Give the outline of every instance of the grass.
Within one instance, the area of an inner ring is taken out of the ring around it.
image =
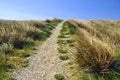
[[[72,40],[67,40],[67,43],[74,43],[76,41],[74,40],[70,39]]]
[[[64,80],[66,78],[61,74],[55,74],[54,77],[56,80]]]
[[[63,47],[59,47],[58,50],[59,52],[64,54],[68,52],[67,50],[62,48]]]
[[[23,60],[20,62],[22,67],[27,67],[29,65],[29,61],[27,60]]]
[[[13,45],[9,43],[4,43],[2,44],[1,44],[0,48],[0,52],[6,54],[11,54],[13,51]]]
[[[33,47],[35,46],[39,43],[41,43],[42,42],[52,34],[51,32],[55,27],[57,24],[61,22],[61,20],[59,19],[52,19],[54,20],[40,21],[20,21],[10,20],[12,21],[8,20],[0,20],[0,76],[0,80],[12,80],[6,75],[10,70],[11,69],[17,69],[21,66],[23,67],[27,67],[29,63],[25,58],[31,56],[34,52],[35,54],[34,50],[37,50]],[[4,73],[1,72],[2,70]]]
[[[60,44],[66,44],[66,40],[58,40],[57,43]]]
[[[80,38],[78,42],[79,45],[77,47],[78,53],[76,54],[77,58],[76,57],[77,61],[81,67],[87,67],[94,72],[98,74],[103,73],[105,72],[103,71],[107,71],[107,70],[111,64],[114,60],[114,57],[112,52],[109,48],[108,46],[107,46],[103,43],[97,40],[93,40],[92,44],[90,41],[89,43],[89,41],[86,37],[82,37],[86,35],[81,31],[79,31],[79,38]]]
[[[71,62],[68,62],[68,65],[73,65],[75,63]]]
[[[74,34],[78,36],[77,38],[76,36],[77,44],[76,42],[75,46],[77,50],[77,54],[76,52],[74,56],[75,58],[75,62],[79,65],[78,68],[82,69],[83,73],[88,73],[83,76],[83,80],[119,80],[120,78],[118,77],[120,73],[120,69],[118,67],[120,66],[119,59],[120,59],[119,54],[120,50],[119,47],[120,43],[118,41],[120,37],[119,35],[120,33],[120,26],[119,21],[81,21],[73,20],[68,20],[68,22],[71,26],[69,27],[73,27],[77,29],[77,32]],[[88,22],[90,23],[88,24],[87,22]],[[80,78],[79,80],[81,80]]]
[[[57,37],[61,38],[66,38],[67,36],[63,34],[62,34]]]
[[[66,55],[62,55],[58,57],[62,60],[68,60],[70,58]]]

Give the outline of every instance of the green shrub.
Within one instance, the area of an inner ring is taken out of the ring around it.
[[[46,23],[50,23],[52,21],[48,19],[44,21],[48,22]]]
[[[64,80],[66,78],[61,74],[55,74],[54,76],[56,80]]]
[[[66,55],[62,55],[58,57],[62,60],[68,60],[70,58]]]

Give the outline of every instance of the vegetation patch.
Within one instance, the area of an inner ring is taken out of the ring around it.
[[[62,48],[63,47],[59,47],[58,50],[59,52],[64,54],[68,52],[67,50]]]
[[[27,67],[29,65],[29,61],[24,59],[25,60],[23,60],[20,62],[22,67]]]
[[[59,19],[52,19],[54,20],[38,21],[19,21],[11,20],[13,21],[7,20],[0,20],[0,80],[12,80],[5,74],[7,73],[11,70],[9,69],[15,69],[21,66],[23,67],[27,67],[29,62],[29,61],[24,58],[28,57],[33,54],[35,49],[36,50],[34,47],[38,42],[42,42],[52,34],[51,32],[55,27],[57,24],[61,22],[61,20]],[[1,74],[1,71],[5,72]]]
[[[62,60],[68,60],[70,58],[66,55],[62,55],[58,57]]]
[[[76,41],[74,40],[67,40],[67,43],[74,43]]]
[[[78,36],[76,37],[77,43],[76,42],[75,47],[77,51],[74,56],[75,58],[76,63],[78,63],[80,69],[82,69],[83,73],[80,74],[87,73],[82,76],[83,78],[83,80],[119,80],[120,78],[120,77],[118,77],[120,73],[120,68],[119,56],[118,54],[120,51],[118,47],[119,44],[118,39],[119,41],[119,37],[118,33],[120,34],[119,28],[120,28],[120,24],[117,23],[120,21],[112,21],[114,22],[108,21],[89,21],[89,23],[88,25],[85,21],[69,20],[68,23],[69,23],[69,27],[73,27],[71,29],[76,27],[77,29],[76,33],[74,33]],[[116,24],[118,27],[114,27]],[[80,78],[79,80],[81,80]]]
[[[61,74],[55,74],[54,76],[56,80],[64,80],[66,78]]]

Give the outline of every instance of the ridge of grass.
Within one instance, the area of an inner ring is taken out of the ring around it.
[[[82,21],[72,20],[68,20],[68,23],[73,26],[70,27],[73,27],[77,29],[77,32],[74,34],[77,35],[76,40],[77,40],[77,44],[75,44],[77,51],[74,56],[75,58],[76,63],[79,65],[78,68],[81,69],[82,73],[81,72],[79,76],[78,75],[79,79],[78,80],[97,80],[118,80],[120,79],[119,75],[120,73],[120,69],[118,68],[120,65],[119,59],[120,59],[118,54],[120,50],[119,49],[118,47],[119,43],[118,41],[120,37],[119,35],[120,33],[120,25],[118,25],[120,23],[118,23],[119,21],[112,21],[114,22],[106,21]],[[81,75],[82,77],[81,79],[80,77]],[[116,27],[115,27],[116,25],[118,26]],[[80,71],[79,69],[78,71]],[[117,25],[116,23],[117,22]],[[82,75],[83,74],[85,75]]]
[[[35,53],[34,51],[37,49],[34,47],[41,43],[52,34],[51,32],[55,27],[57,24],[61,22],[61,20],[57,19],[52,19],[54,20],[40,21],[13,21],[1,20],[0,23],[0,80],[13,80],[10,76],[9,78],[10,73],[15,69],[19,69],[21,67],[27,67],[29,65],[29,61],[25,59],[28,57]]]

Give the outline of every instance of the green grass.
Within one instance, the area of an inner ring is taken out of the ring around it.
[[[6,74],[6,72],[5,71],[1,71],[0,74],[0,80],[14,80],[10,75]]]
[[[73,65],[75,63],[71,62],[68,62],[68,65]]]
[[[55,74],[54,77],[56,80],[64,80],[66,78],[61,74]]]
[[[20,52],[20,57],[29,57],[31,55],[27,52],[22,52],[21,54]]]
[[[66,40],[58,40],[58,42],[56,43],[61,44],[66,44]]]
[[[23,60],[20,62],[22,67],[27,67],[29,65],[29,61],[27,60]]]
[[[72,33],[72,35],[77,33],[77,30],[74,28],[70,27],[70,31],[69,31],[71,35]]]
[[[68,52],[67,50],[62,48],[63,47],[59,47],[58,50],[59,52],[64,54]]]
[[[66,55],[62,55],[58,57],[62,60],[68,60],[70,58]]]
[[[67,40],[67,43],[74,43],[76,41],[74,40]]]

